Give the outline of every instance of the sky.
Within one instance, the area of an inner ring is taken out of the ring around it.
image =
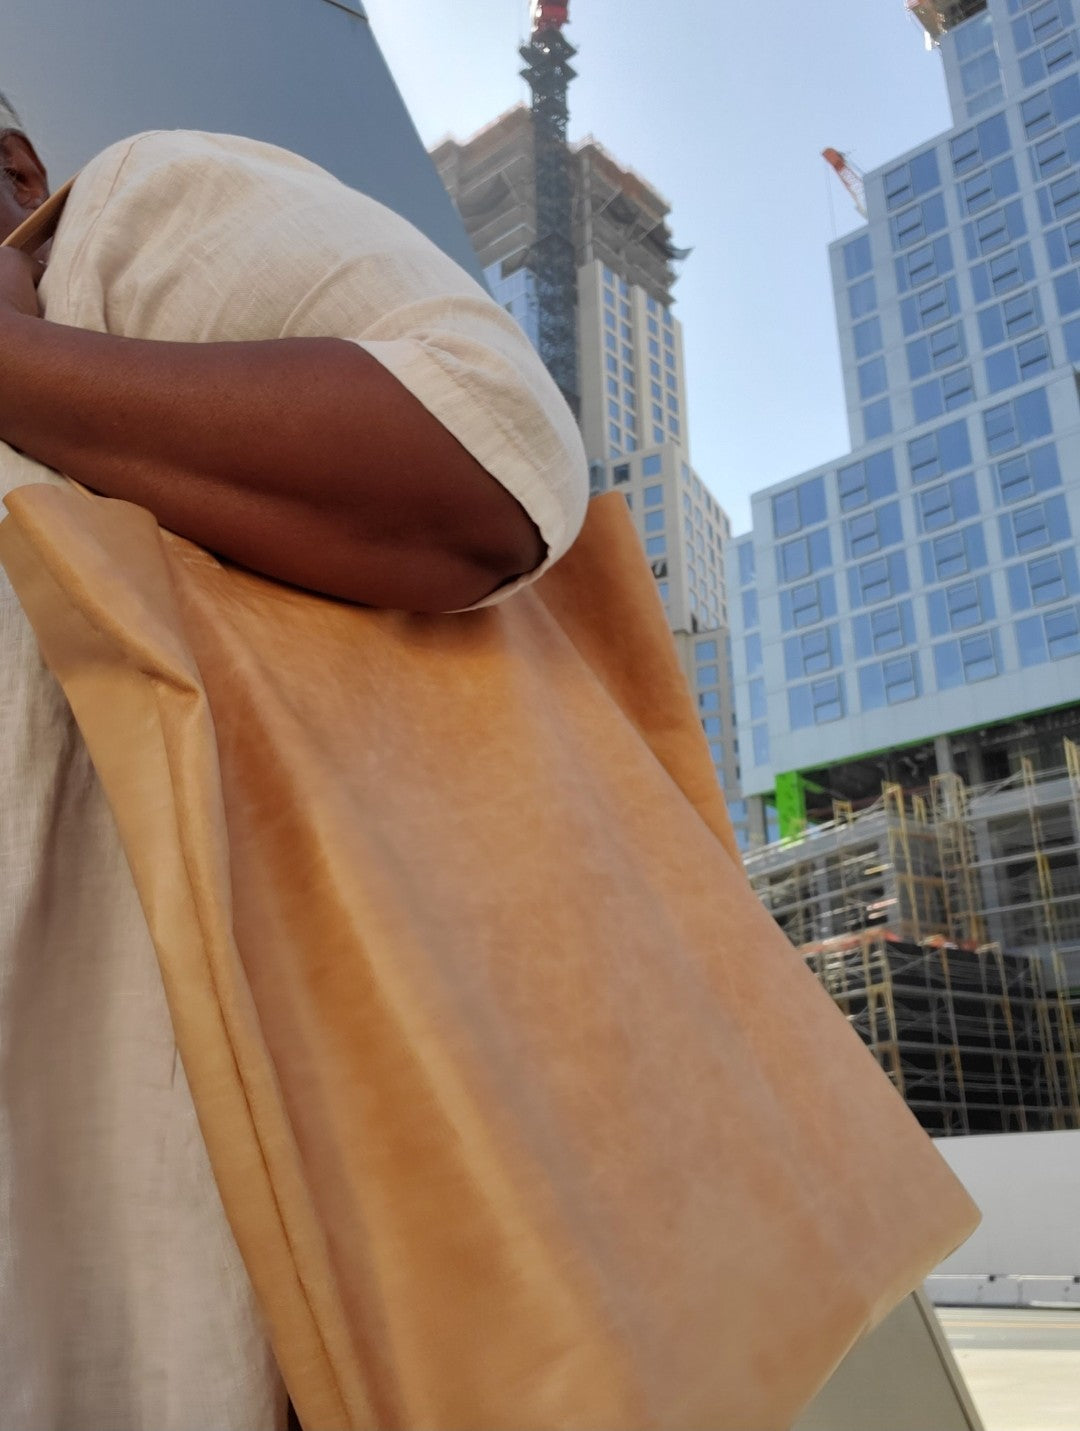
[[[692,464],[731,516],[736,533],[749,529],[749,493],[837,457],[850,450],[826,246],[862,221],[819,151],[833,145],[868,171],[950,126],[940,56],[925,49],[922,29],[905,13],[903,0],[860,0],[840,7],[813,0],[774,0],[771,6],[725,0],[682,0],[660,5],[634,0],[571,0],[567,37],[579,50],[570,98],[570,140],[592,134],[623,164],[640,172],[670,203],[674,242],[692,249],[673,292],[684,331]],[[528,94],[516,49],[528,36],[528,0],[421,0],[365,0],[372,28],[426,146],[450,135],[463,140]]]

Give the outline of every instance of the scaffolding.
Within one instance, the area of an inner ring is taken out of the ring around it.
[[[1040,1131],[1080,1125],[1080,1105],[1060,1077],[1058,1049],[1047,1033],[1045,1014],[1049,1006],[1035,961],[1008,956],[995,946],[966,950],[939,940],[913,944],[884,931],[870,931],[803,950],[808,963],[927,1131],[937,1136],[1010,1131]]]
[[[573,228],[573,191],[570,154],[567,147],[568,87],[575,74],[570,62],[576,51],[560,30],[562,19],[535,27],[529,44],[519,50],[526,67],[521,73],[531,88],[534,135],[536,237],[529,260],[537,285],[540,355],[576,417],[580,404],[576,334],[577,268]],[[565,7],[549,7],[565,17]]]
[[[906,7],[911,15],[920,23],[926,32],[929,42],[936,42],[946,33],[970,18],[988,9],[987,0],[906,0]]]
[[[831,820],[796,843],[768,846],[745,857],[751,883],[781,927],[806,959],[927,1128],[936,1134],[1080,1126],[1080,746],[1064,741],[1064,765],[1038,771],[1026,756],[1007,780],[969,788],[954,771],[934,775],[927,790],[908,791],[895,783],[884,784],[880,799],[857,813],[847,801],[834,800]]]

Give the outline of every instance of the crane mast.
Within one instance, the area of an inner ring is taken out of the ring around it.
[[[535,163],[536,235],[529,261],[537,286],[540,355],[576,416],[580,407],[576,334],[577,275],[573,228],[573,198],[567,138],[569,84],[576,73],[569,62],[577,52],[561,32],[568,21],[568,4],[552,0],[531,0],[531,39],[519,52],[526,65],[522,73],[531,89]]]

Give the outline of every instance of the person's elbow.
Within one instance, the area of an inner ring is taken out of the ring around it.
[[[547,555],[547,544],[526,510],[504,489],[498,487],[478,509],[462,514],[465,518],[428,535],[417,556],[412,575],[413,591],[407,605],[413,610],[430,613],[461,611],[477,604],[503,587],[537,570]]]

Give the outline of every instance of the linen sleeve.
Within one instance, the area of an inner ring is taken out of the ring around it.
[[[547,549],[543,563],[532,572],[499,589],[477,605],[499,601],[541,574],[568,549],[582,526],[588,494],[587,464],[582,442],[571,411],[519,326],[496,303],[478,291],[475,297],[461,294],[414,303],[394,312],[385,322],[395,336],[367,335],[356,342],[392,373],[492,476],[514,496],[538,528]]]
[[[567,550],[582,526],[588,493],[587,461],[575,419],[523,330],[467,273],[407,220],[301,158],[257,141],[185,131],[155,131],[117,144],[89,163],[74,186],[43,285],[49,318],[77,326],[161,341],[253,341],[271,338],[331,336],[357,343],[393,375],[521,505],[536,525],[547,549],[536,570],[490,595],[481,605],[501,600],[545,570]]]

